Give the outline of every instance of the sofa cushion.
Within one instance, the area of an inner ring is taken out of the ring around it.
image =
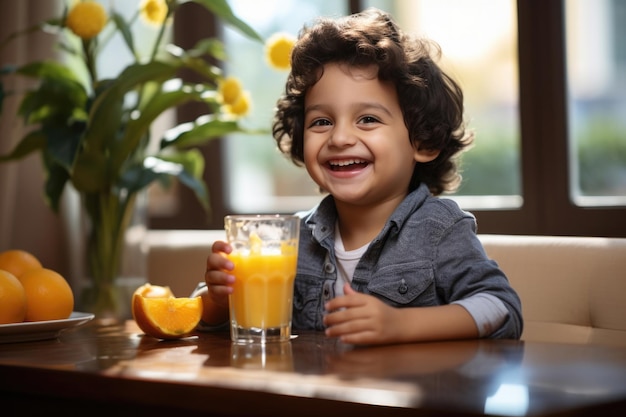
[[[522,338],[526,340],[558,341],[580,343],[626,344],[626,303],[624,299],[626,292],[626,239],[586,237],[483,235],[480,238],[489,256],[497,262],[506,274],[521,298],[525,327]]]

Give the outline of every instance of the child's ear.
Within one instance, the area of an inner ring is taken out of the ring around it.
[[[421,163],[425,163],[430,162],[437,158],[441,150],[434,150],[422,148],[418,145],[414,150],[414,157],[415,161]]]

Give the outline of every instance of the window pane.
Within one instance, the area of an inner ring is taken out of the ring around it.
[[[405,31],[430,37],[441,45],[444,58],[442,65],[461,85],[465,92],[466,110],[471,129],[476,131],[475,146],[464,155],[462,165],[464,181],[458,193],[453,196],[465,208],[520,207],[521,182],[520,177],[517,67],[517,33],[515,0],[394,0],[363,1],[364,7],[373,6],[390,12]],[[226,142],[228,206],[236,212],[293,211],[309,208],[319,200],[316,187],[302,168],[297,168],[278,154],[270,135],[258,137],[231,137]],[[286,74],[268,68],[259,55],[259,46],[228,30],[225,38],[230,55],[229,73],[240,77],[252,94],[255,104],[250,122],[252,126],[269,127],[275,101],[283,88]],[[302,2],[296,0],[263,2],[261,11],[254,0],[230,0],[234,11],[266,37],[279,30],[296,35],[302,24],[319,15],[342,15],[347,13],[347,3],[334,0]]]
[[[469,128],[475,131],[474,147],[463,155],[462,164],[463,183],[453,198],[465,208],[492,208],[519,207],[521,203],[521,175],[519,146],[520,138],[518,98],[517,19],[515,0],[365,0],[366,5],[380,8],[393,14],[401,27],[408,32],[430,38],[439,44],[442,50],[442,66],[460,85],[464,92],[466,117]]]
[[[320,200],[317,187],[309,177],[304,168],[297,167],[278,152],[271,134],[258,135],[231,135],[225,142],[225,154],[227,169],[225,190],[228,209],[238,212],[292,212],[310,208]],[[252,96],[253,108],[245,123],[250,128],[271,129],[271,122],[276,101],[284,89],[287,73],[270,68],[265,61],[262,45],[248,39],[228,28],[224,29],[224,38],[229,56],[226,70],[228,74],[238,77]],[[286,32],[296,37],[302,25],[320,15],[343,15],[347,13],[347,2],[334,0],[313,1],[303,2],[299,0],[228,0],[235,14],[248,23],[265,39],[277,32]]]
[[[575,203],[584,206],[626,204],[626,28],[623,24],[626,19],[626,2],[619,0],[572,0],[564,3],[566,8],[568,103],[568,120],[571,161],[570,166],[571,187],[570,194]]]

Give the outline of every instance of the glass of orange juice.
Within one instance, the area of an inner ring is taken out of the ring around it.
[[[231,340],[236,343],[257,343],[289,341],[291,336],[291,325],[294,281],[296,273],[299,237],[300,218],[292,215],[230,215],[225,217],[225,228],[227,240],[234,250],[227,256],[234,264],[233,274],[236,278],[229,301],[231,332]]]

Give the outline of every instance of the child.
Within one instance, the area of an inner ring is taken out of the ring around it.
[[[456,187],[459,179],[455,157],[473,141],[473,134],[464,128],[462,90],[436,64],[434,58],[440,53],[436,45],[401,32],[388,14],[371,8],[364,12],[335,20],[322,18],[310,27],[304,26],[292,53],[292,67],[283,97],[279,99],[272,131],[280,150],[298,165],[304,165],[312,178],[327,195],[317,207],[302,215],[298,268],[294,290],[293,329],[325,330],[326,335],[353,344],[381,344],[485,337],[519,339],[523,326],[520,300],[495,262],[489,259],[476,235],[475,218],[450,200],[435,197]],[[204,313],[211,325],[228,319],[228,295],[231,291],[233,265],[223,254],[232,251],[227,242],[215,242],[207,259],[206,281],[210,308]]]

